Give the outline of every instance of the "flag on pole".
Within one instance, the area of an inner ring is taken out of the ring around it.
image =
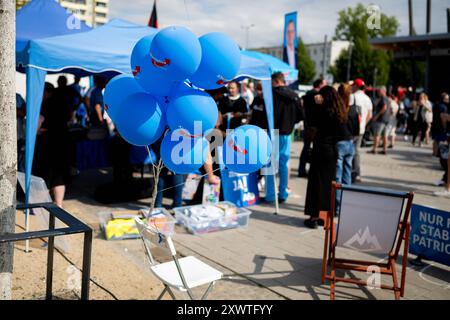
[[[152,11],[149,19],[148,24],[149,27],[158,28],[157,12],[156,9],[156,0],[154,2],[154,3]]]

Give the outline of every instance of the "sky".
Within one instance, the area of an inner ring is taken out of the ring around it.
[[[281,45],[283,40],[284,14],[294,11],[298,11],[298,33],[306,43],[322,42],[325,35],[332,38],[337,23],[339,10],[361,3],[365,5],[375,4],[379,6],[382,12],[388,15],[397,17],[400,24],[399,35],[406,35],[408,31],[408,0],[259,0],[157,0],[158,19],[160,28],[172,25],[181,25],[190,29],[199,36],[212,31],[225,32],[236,40],[240,46],[246,47],[246,27],[254,25],[248,29],[248,48]],[[119,18],[140,24],[147,24],[153,4],[153,0],[110,0],[110,19]],[[450,7],[450,0],[432,0],[432,33],[446,33],[446,8]],[[417,34],[425,34],[426,14],[426,0],[413,0],[414,24]]]

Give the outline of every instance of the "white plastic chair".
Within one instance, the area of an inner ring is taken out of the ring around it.
[[[192,256],[185,257],[178,259],[176,255],[176,251],[172,240],[170,236],[162,234],[156,229],[145,224],[137,217],[135,217],[136,225],[143,241],[147,257],[151,266],[150,268],[152,272],[164,285],[164,289],[159,296],[158,300],[162,299],[167,291],[174,301],[176,298],[172,290],[175,289],[181,292],[186,292],[192,300],[196,299],[192,292],[192,289],[203,285],[209,285],[200,299],[205,300],[214,286],[216,281],[221,279],[224,274]],[[154,248],[158,248],[163,250],[165,254],[171,256],[171,261],[162,263],[159,263],[155,260],[151,251]]]

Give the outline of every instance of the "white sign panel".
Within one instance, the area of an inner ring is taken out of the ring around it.
[[[392,196],[364,193],[344,190],[342,194],[341,208],[337,238],[338,241],[337,246],[353,249],[359,251],[380,254],[387,254],[391,250],[395,240],[403,203],[403,198],[391,197]]]

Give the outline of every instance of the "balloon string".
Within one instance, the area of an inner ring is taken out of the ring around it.
[[[164,190],[159,190],[157,191],[158,193],[161,192],[172,189],[177,187],[182,186],[186,183],[184,182],[182,183],[168,188],[162,189]],[[196,179],[200,179],[208,175],[208,173],[207,173],[203,175],[201,175],[196,177]],[[219,168],[216,169],[211,172],[213,173],[217,171],[221,169]]]
[[[160,190],[157,191],[157,193],[163,192],[177,187],[182,186],[186,183],[184,181],[183,183]],[[158,170],[159,168],[159,171],[163,168],[152,164],[153,171],[154,177]],[[208,173],[198,176],[195,178],[200,180],[200,179],[208,175]],[[146,146],[146,149],[150,157],[151,157],[151,155],[150,150],[148,146]],[[213,173],[217,171],[221,169],[219,168],[216,169],[211,172]]]

